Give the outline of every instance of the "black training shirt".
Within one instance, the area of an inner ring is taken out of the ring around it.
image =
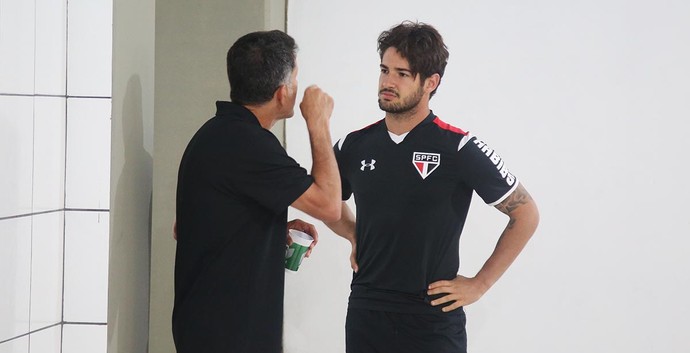
[[[356,206],[356,227],[358,272],[353,275],[349,307],[408,313],[439,313],[441,307],[432,307],[426,294],[428,285],[436,281],[455,278],[459,265],[459,241],[474,190],[488,205],[498,204],[517,187],[518,181],[508,170],[500,156],[479,139],[462,130],[445,123],[432,113],[406,135],[403,141],[397,144],[391,139],[384,120],[349,134],[335,145],[334,149],[341,175],[344,201],[354,194]]]
[[[180,165],[178,177],[176,215],[178,235],[175,268],[175,304],[173,316],[173,334],[178,353],[252,352],[277,353],[282,351],[283,295],[284,291],[284,259],[286,239],[287,207],[309,188],[313,181],[304,168],[289,156],[272,133],[261,127],[256,117],[247,109],[240,105],[228,102],[217,102],[217,114],[199,129],[187,146]]]

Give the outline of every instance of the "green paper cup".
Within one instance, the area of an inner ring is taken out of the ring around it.
[[[290,271],[297,271],[305,255],[314,239],[309,235],[298,230],[290,229],[289,234],[293,242],[286,250],[285,259],[285,268]]]

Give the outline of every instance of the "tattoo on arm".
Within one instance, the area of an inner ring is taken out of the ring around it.
[[[495,207],[502,212],[508,215],[513,211],[522,205],[527,203],[530,201],[531,197],[524,187],[520,183],[515,191],[499,204]],[[511,225],[513,221],[511,216]]]

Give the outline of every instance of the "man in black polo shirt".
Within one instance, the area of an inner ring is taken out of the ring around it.
[[[187,146],[180,164],[177,186],[175,292],[173,319],[173,335],[178,353],[277,353],[282,351],[284,260],[288,228],[295,228],[317,236],[313,225],[297,220],[287,223],[287,208],[291,205],[318,219],[334,221],[340,217],[341,187],[329,131],[329,122],[334,100],[314,85],[306,89],[300,108],[307,125],[312,146],[313,167],[311,176],[287,154],[275,136],[269,130],[275,122],[292,116],[297,92],[296,44],[292,38],[280,31],[250,33],[237,40],[226,54],[232,102],[217,102],[217,114],[199,129]]]
[[[404,22],[379,35],[378,48],[381,59],[379,85],[379,107],[386,112],[385,118],[338,141],[334,148],[341,175],[344,200],[355,197],[357,216],[343,203],[341,220],[326,223],[332,230],[352,243],[352,266],[354,271],[346,323],[346,352],[351,353],[393,352],[400,353],[466,353],[465,315],[462,307],[476,301],[496,282],[519,254],[538,225],[538,212],[534,202],[521,183],[508,170],[502,158],[479,138],[444,122],[429,109],[429,102],[439,85],[447,62],[448,52],[439,33],[431,26],[419,23]],[[459,266],[459,239],[465,222],[473,192],[510,217],[493,253],[475,277],[465,277],[457,274]]]

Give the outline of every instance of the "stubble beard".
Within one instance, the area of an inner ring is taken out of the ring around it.
[[[379,108],[385,112],[393,115],[394,116],[407,116],[416,109],[424,95],[424,88],[420,85],[418,89],[414,94],[407,97],[398,103],[387,102],[382,100],[379,97],[378,102]]]

